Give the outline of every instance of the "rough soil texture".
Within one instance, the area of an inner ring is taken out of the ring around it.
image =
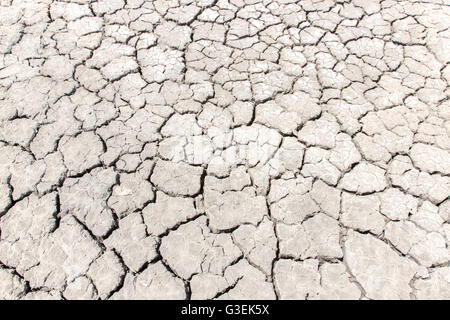
[[[407,1],[349,0],[151,0],[0,0],[0,299],[450,299],[450,4],[448,0]]]

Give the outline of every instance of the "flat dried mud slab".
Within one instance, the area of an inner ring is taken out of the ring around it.
[[[450,4],[446,0],[407,1],[375,0],[316,1],[274,0],[48,0],[26,1],[0,0],[0,299],[450,299]]]

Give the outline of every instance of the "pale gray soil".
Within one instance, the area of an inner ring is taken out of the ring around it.
[[[0,0],[0,299],[450,299],[450,0],[407,1],[349,0],[344,1],[320,0],[97,0]]]

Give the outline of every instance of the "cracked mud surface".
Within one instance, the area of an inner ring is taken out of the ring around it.
[[[344,1],[242,0],[84,0],[62,1],[0,0],[0,299],[450,299],[450,3],[446,0],[410,1],[348,0]]]

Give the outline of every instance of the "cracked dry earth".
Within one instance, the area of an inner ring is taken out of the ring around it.
[[[376,0],[316,1],[268,0],[83,0],[63,1],[0,0],[0,299],[450,299],[450,88],[450,4],[448,0],[410,1]]]

